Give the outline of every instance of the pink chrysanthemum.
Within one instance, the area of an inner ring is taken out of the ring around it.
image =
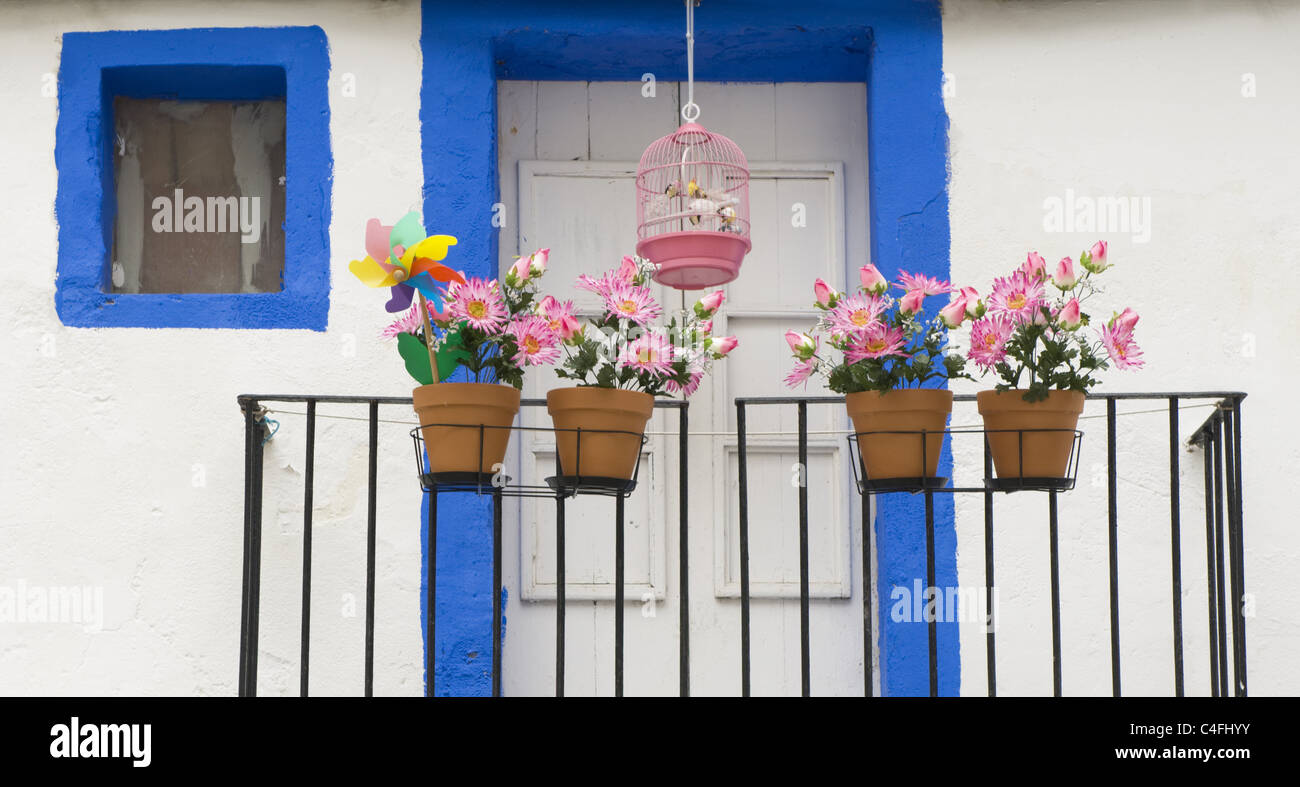
[[[559,337],[550,327],[546,319],[537,315],[523,315],[512,321],[506,331],[515,339],[518,349],[512,360],[518,366],[536,366],[552,364],[560,358]]]
[[[468,279],[465,285],[456,287],[449,292],[449,310],[455,319],[466,322],[472,327],[489,334],[498,334],[507,323],[508,315],[497,281],[474,277]]]
[[[920,291],[926,296],[930,296],[951,293],[953,289],[949,282],[921,274],[913,274],[902,271],[899,276],[900,282],[899,286],[907,292]]]
[[[1005,345],[1013,330],[1012,318],[1004,314],[991,314],[972,323],[970,340],[971,344],[968,354],[969,359],[986,371],[1002,361],[1006,356]]]
[[[402,314],[393,322],[381,331],[380,337],[384,339],[392,339],[403,333],[416,334],[421,333],[423,326],[423,318],[419,301],[415,301],[411,307]]]
[[[621,368],[631,367],[639,372],[649,372],[661,377],[673,374],[672,365],[674,349],[670,341],[662,333],[650,332],[624,345],[618,357],[617,366]]]
[[[1132,335],[1132,329],[1118,322],[1115,326],[1105,325],[1101,331],[1102,340],[1111,361],[1119,370],[1141,368],[1145,365],[1142,356],[1142,351],[1134,341]]]
[[[907,342],[901,328],[890,328],[883,323],[877,322],[866,331],[850,338],[845,350],[845,359],[849,364],[865,359],[875,359],[890,356],[909,357],[901,351]]]
[[[665,382],[665,388],[669,394],[674,394],[680,393],[684,397],[688,397],[694,394],[698,388],[704,376],[704,372],[691,372],[688,383],[684,386],[678,385],[675,380],[670,379]]]
[[[537,308],[537,313],[547,321],[550,329],[559,335],[561,339],[567,340],[573,337],[581,328],[580,324],[576,317],[573,301],[561,302],[548,294],[539,302]]]
[[[793,388],[800,384],[805,384],[817,368],[817,358],[810,358],[796,363],[794,368],[784,381],[787,386]]]
[[[884,309],[884,301],[877,297],[858,294],[843,299],[829,312],[829,320],[835,333],[846,335],[860,334],[875,325],[879,324],[879,317]]]
[[[605,300],[607,315],[621,319],[625,319],[642,326],[662,315],[662,310],[653,297],[649,288],[622,282],[615,282]]]
[[[1044,285],[1041,279],[1022,270],[1018,270],[1008,277],[999,278],[994,281],[993,290],[988,299],[988,307],[994,314],[1006,314],[1017,323],[1033,321],[1044,302]]]
[[[576,287],[593,293],[603,298],[608,298],[611,292],[614,283],[611,279],[610,272],[607,272],[599,278],[594,278],[586,274],[582,274],[578,276],[575,284]]]

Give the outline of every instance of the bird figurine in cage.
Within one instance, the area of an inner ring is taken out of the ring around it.
[[[749,170],[744,154],[731,139],[708,131],[698,123],[687,122],[674,132],[650,144],[639,162],[637,177],[638,254],[657,264],[655,280],[678,289],[700,289],[724,284],[737,278],[744,257],[751,249],[749,213]]]

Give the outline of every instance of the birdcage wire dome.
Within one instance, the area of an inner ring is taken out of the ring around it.
[[[641,157],[636,178],[637,190],[638,254],[657,264],[656,281],[681,289],[698,289],[727,283],[737,278],[743,257],[750,250],[749,171],[744,153],[730,138],[710,132],[698,123],[687,122],[674,132],[653,142]]]

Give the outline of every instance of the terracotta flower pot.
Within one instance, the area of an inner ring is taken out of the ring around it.
[[[642,445],[642,434],[654,408],[654,397],[643,392],[583,386],[550,390],[547,395],[547,407],[557,431],[556,440],[562,475],[568,476],[600,477],[630,480],[635,470]]]
[[[419,418],[432,473],[494,473],[494,466],[504,461],[513,422],[520,406],[520,392],[507,384],[453,382],[420,386],[413,390],[414,408]],[[453,424],[449,426],[434,426],[430,424]]]
[[[1058,479],[1066,477],[1078,418],[1084,407],[1085,394],[1075,391],[1050,391],[1047,399],[1031,403],[1023,400],[1024,390],[982,391],[977,394],[977,405],[985,426],[997,477],[1003,479],[1028,478]],[[999,431],[995,430],[1059,430],[1055,431]]]
[[[846,394],[846,405],[856,433],[866,479],[871,480],[929,477],[935,477],[947,419],[952,409],[953,395],[951,391],[940,389],[896,389],[884,393],[873,391]],[[861,434],[866,432],[912,432],[895,434]]]

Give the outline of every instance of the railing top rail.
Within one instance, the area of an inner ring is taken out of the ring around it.
[[[268,402],[291,403],[302,403],[311,402],[333,404],[358,404],[413,405],[413,397],[329,395],[295,394],[281,394],[265,395],[241,394],[236,397],[241,408],[248,405]],[[685,409],[688,405],[687,401],[655,398],[655,407],[666,409]],[[525,398],[521,400],[521,406],[537,407],[546,405],[546,399]]]
[[[1156,400],[1173,398],[1186,399],[1242,400],[1248,395],[1244,392],[1226,391],[1193,391],[1189,392],[1140,392],[1088,393],[1086,398],[1096,400]],[[737,405],[784,405],[804,403],[813,404],[836,404],[845,402],[845,396],[748,396],[734,398]],[[976,394],[954,394],[954,400],[960,402],[971,402],[976,400]]]

